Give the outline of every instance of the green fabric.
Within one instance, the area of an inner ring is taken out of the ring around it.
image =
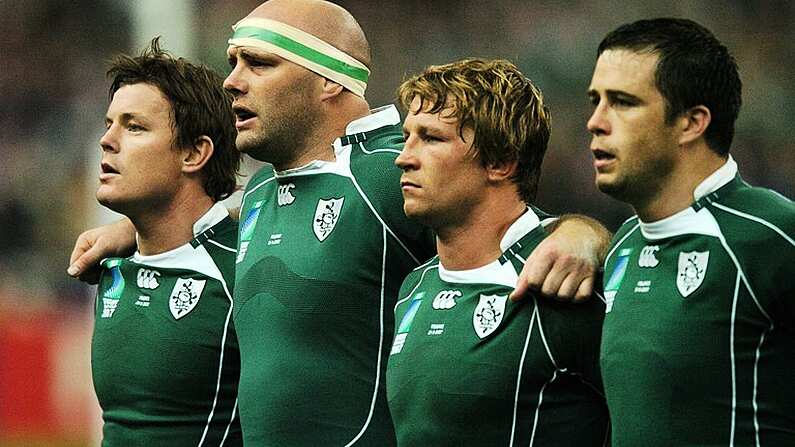
[[[624,224],[615,237],[613,254],[606,264],[607,295],[613,299],[612,308],[605,318],[601,358],[606,394],[613,424],[613,446],[655,446],[795,445],[795,417],[792,412],[795,390],[790,383],[795,364],[795,247],[779,234],[760,223],[720,209],[720,205],[749,214],[779,227],[792,239],[795,232],[795,208],[792,202],[767,190],[749,187],[737,178],[711,195],[699,213],[700,221],[717,227],[741,266],[750,288],[738,278],[738,268],[718,237],[691,233],[694,224],[688,224],[689,230],[658,240],[645,239],[635,218]],[[764,310],[773,320],[773,327],[751,297],[751,289]],[[709,253],[706,263],[697,262],[692,253]],[[686,277],[697,288],[683,286]],[[624,273],[612,274],[623,264]]]
[[[105,263],[98,291],[95,326],[92,342],[92,370],[94,386],[103,412],[103,446],[159,445],[178,446],[196,446],[204,436],[204,446],[219,446],[238,446],[243,444],[238,418],[233,418],[239,373],[239,354],[234,328],[228,318],[231,302],[221,282],[200,272],[184,268],[165,268],[136,263],[129,259],[114,259]],[[173,261],[182,265],[202,263],[218,267],[230,289],[234,276],[234,254],[211,243],[205,243],[200,250],[187,245],[179,248],[185,256]],[[181,288],[177,285],[189,281],[205,282],[194,308],[175,318],[168,304]],[[235,247],[237,224],[228,218],[213,227],[212,240],[229,247]],[[115,287],[119,290],[118,299],[108,298],[105,292]],[[218,392],[219,366],[221,372]]]
[[[603,446],[607,432],[607,413],[597,367],[601,324],[604,313],[602,302],[595,298],[585,305],[560,304],[551,300],[531,298],[515,304],[506,298],[513,288],[486,282],[489,272],[479,272],[485,282],[475,284],[450,282],[440,277],[437,259],[411,273],[401,288],[401,303],[395,308],[395,319],[401,323],[392,346],[387,373],[387,390],[390,410],[395,424],[399,446],[494,446],[498,445],[583,446]],[[483,302],[497,296],[506,303],[503,311],[497,306],[493,314],[504,314],[493,332],[481,338],[475,328],[477,318],[490,316]],[[519,241],[517,253],[525,259],[545,236],[543,229],[538,227]],[[512,254],[507,254],[515,265],[495,263],[487,267],[490,272],[504,268],[520,271],[522,266]],[[555,364],[546,351],[548,345]]]
[[[331,70],[345,75],[356,80],[364,82],[368,81],[369,74],[367,70],[347,64],[347,63],[327,55],[304,45],[288,37],[273,31],[262,28],[250,26],[237,27],[233,34],[232,39],[247,38],[252,38],[273,44],[310,61],[314,62]]]
[[[246,446],[341,446],[358,437],[357,446],[394,446],[394,434],[385,399],[384,370],[394,323],[391,311],[403,277],[419,264],[412,256],[424,261],[432,255],[433,239],[428,232],[409,222],[403,214],[399,181],[400,171],[393,165],[403,139],[400,126],[389,126],[373,134],[363,145],[352,145],[348,167],[352,175],[315,171],[275,178],[270,168],[265,168],[250,180],[241,210],[250,240],[241,240],[237,268],[234,319],[242,355],[239,408]],[[336,212],[329,214],[321,201],[342,201]],[[316,231],[324,221],[325,232]]]

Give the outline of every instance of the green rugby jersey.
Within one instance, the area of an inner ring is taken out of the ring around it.
[[[405,218],[399,180],[401,172],[393,163],[404,143],[397,110],[391,106],[349,124],[346,136],[334,142],[335,162],[316,161],[299,168],[277,173],[266,167],[250,180],[243,198],[236,275],[234,319],[241,350],[240,413],[246,446],[394,446],[394,432],[385,400],[384,372],[393,325],[392,311],[404,275],[431,257],[435,248],[431,233]]]
[[[103,446],[242,446],[242,437],[236,410],[240,359],[234,328],[231,321],[235,250],[237,226],[223,206],[217,203],[194,226],[195,239],[190,243],[161,254],[150,256],[135,255],[127,259],[114,258],[104,260],[95,309],[95,324],[92,342],[92,370],[94,386],[103,412]]]
[[[627,221],[616,235],[607,260],[605,292],[608,303],[604,325],[601,360],[607,400],[613,422],[613,446],[795,446],[795,388],[791,385],[795,363],[795,204],[771,190],[750,187],[738,177],[736,163],[731,159],[695,189],[695,204],[685,210],[655,223],[640,223],[636,217]]]
[[[435,258],[412,272],[403,283],[394,315],[398,325],[392,346],[387,371],[387,393],[399,446],[604,446],[607,440],[608,418],[598,370],[599,346],[604,307],[600,300],[593,299],[581,306],[544,299],[529,299],[514,303],[507,299],[515,285],[525,259],[546,235],[535,214],[529,210],[511,226],[501,242],[502,257],[485,266],[468,271],[449,271]]]

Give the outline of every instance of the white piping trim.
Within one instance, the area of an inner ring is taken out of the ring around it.
[[[544,346],[550,360],[553,365],[556,369],[560,369],[553,355],[545,337],[540,315],[537,305],[533,312],[538,314],[538,323],[540,335]]]
[[[233,309],[233,300],[230,292],[224,279],[219,279],[222,285],[226,295],[230,303],[224,326],[224,332],[221,341],[216,391],[214,397],[212,406],[207,421],[206,425],[201,438],[199,442],[198,447],[202,446],[212,421],[217,404],[220,388],[223,369],[224,352],[226,340],[229,330],[229,325]],[[234,419],[235,412],[233,410],[230,422],[231,425],[231,419]]]
[[[233,253],[237,253],[237,250],[219,243],[211,239],[209,239],[206,241],[222,249]]]
[[[772,319],[757,299],[755,294],[750,285],[735,254],[734,254],[721,231],[718,236],[719,240],[737,269],[739,278],[741,278],[751,297],[758,309],[772,326],[773,322]]]
[[[509,447],[513,447],[514,443],[516,429],[519,397],[523,368],[530,340],[534,325],[536,313],[533,312],[527,333],[522,355],[520,359],[517,376],[514,403],[512,427]],[[534,302],[534,306],[536,306]]]
[[[267,183],[276,179],[276,178],[277,177],[273,176],[269,178],[256,185],[252,188],[245,192],[241,201],[241,213],[243,208],[246,198],[252,193]]]
[[[617,248],[633,233],[640,227],[639,223],[636,223],[635,227],[631,229],[615,244],[613,246],[606,256],[604,263],[606,265],[608,261]]]
[[[736,421],[736,372],[734,342],[736,312],[739,292],[740,276],[739,271],[735,283],[735,289],[732,304],[730,334],[730,348],[731,370],[732,395],[731,423],[730,428],[730,447],[734,446],[735,429]]]
[[[743,218],[754,221],[767,227],[772,230],[778,234],[792,245],[795,246],[795,240],[788,236],[785,232],[775,225],[766,220],[740,211],[714,202],[711,204],[722,210],[736,215]]]
[[[384,312],[385,278],[387,251],[387,241],[385,228],[382,227],[382,238],[383,242],[382,255],[382,265],[381,280],[380,301],[379,320],[380,330],[379,345],[377,357],[376,373],[375,384],[370,408],[367,419],[359,433],[350,441],[344,447],[352,446],[365,432],[371,421],[377,399],[380,381],[381,366],[384,337]]]
[[[361,188],[357,181],[355,176],[351,172],[350,178],[354,186],[371,211],[384,228],[411,257],[417,265],[422,264],[419,260],[408,248],[394,233],[388,226],[375,209],[367,196]]]
[[[556,379],[558,371],[557,368],[553,373],[552,378],[543,385],[539,393],[539,397],[535,414],[534,418],[533,427],[531,433],[531,437],[529,447],[533,446],[540,410],[542,404],[543,398],[543,393],[546,387]]]
[[[754,414],[754,420],[755,436],[756,446],[760,447],[759,429],[757,395],[758,387],[758,366],[762,344],[763,344],[768,331],[764,331],[761,336],[755,355],[754,370],[754,385],[752,403]],[[772,331],[772,324],[770,329]]]
[[[394,312],[396,312],[397,307],[411,297],[423,281],[425,274],[430,270],[434,268],[438,268],[438,264],[427,267],[422,273],[418,282],[407,296],[397,301],[394,307]]]
[[[219,447],[222,447],[225,442],[227,438],[233,422],[235,418],[237,411],[238,402],[238,398],[236,397],[233,407],[232,411],[232,415],[225,431]]]
[[[371,154],[382,152],[395,153],[400,155],[401,151],[392,149],[378,149],[371,151],[366,150],[363,144],[363,142],[359,142],[358,144],[363,153],[370,155]]]

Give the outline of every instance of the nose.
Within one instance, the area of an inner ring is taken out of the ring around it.
[[[110,125],[102,136],[99,141],[102,151],[107,152],[118,152],[118,146],[116,134],[116,126]]]
[[[231,93],[235,96],[246,92],[247,88],[247,84],[245,80],[242,75],[242,64],[238,63],[232,69],[228,76],[224,79],[223,85],[224,89]]]
[[[409,136],[406,141],[400,153],[394,162],[396,166],[404,171],[408,171],[417,168],[417,160],[414,154],[417,138]]]
[[[603,101],[594,107],[593,111],[587,123],[587,130],[592,134],[596,136],[609,134],[610,130],[610,126],[609,121],[606,116],[607,111]]]

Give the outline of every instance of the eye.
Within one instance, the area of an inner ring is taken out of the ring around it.
[[[137,124],[133,123],[129,123],[127,126],[127,130],[131,131],[132,132],[140,132],[145,130],[145,128]]]
[[[436,142],[441,142],[444,141],[440,138],[436,136],[428,134],[423,134],[422,139],[423,141],[431,143]]]

